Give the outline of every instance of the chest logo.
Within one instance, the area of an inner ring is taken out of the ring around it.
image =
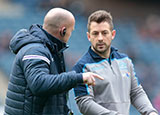
[[[130,73],[128,72],[124,73],[121,75],[124,77],[130,77]]]
[[[118,63],[120,70],[127,70],[127,64],[124,62],[121,61],[119,62]]]

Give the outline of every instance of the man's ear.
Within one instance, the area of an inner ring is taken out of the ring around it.
[[[112,30],[112,41],[114,39],[116,34],[116,30]]]
[[[62,27],[59,31],[60,31],[60,36],[63,37],[65,36],[66,32],[66,27]]]
[[[90,41],[90,33],[88,31],[87,34],[88,41]]]

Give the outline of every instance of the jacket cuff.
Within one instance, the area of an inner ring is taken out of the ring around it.
[[[149,111],[147,115],[148,115],[152,112],[154,112],[158,114],[158,111],[154,110],[150,111]]]
[[[77,73],[77,83],[83,83],[83,78],[82,73]]]

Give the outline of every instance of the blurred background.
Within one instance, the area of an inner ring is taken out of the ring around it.
[[[87,19],[90,14],[96,10],[100,9],[104,9],[110,12],[113,17],[114,23],[115,28],[117,32],[116,36],[113,42],[113,46],[117,47],[121,53],[122,52],[127,53],[134,63],[138,78],[151,101],[155,108],[160,112],[160,48],[160,0],[0,0],[0,115],[3,114],[6,92],[8,84],[9,76],[15,55],[10,52],[9,47],[9,41],[18,30],[24,28],[29,28],[31,24],[42,24],[44,16],[49,9],[55,7],[61,7],[69,10],[75,15],[76,19],[76,24],[75,29],[69,41],[70,48],[65,51],[67,71],[71,70],[73,66],[80,57],[88,50],[90,43],[88,42],[86,34],[87,30]],[[76,115],[81,115],[77,109],[74,99],[74,95],[72,89],[70,92],[70,98],[68,104]],[[139,115],[139,114],[132,105],[130,115]]]

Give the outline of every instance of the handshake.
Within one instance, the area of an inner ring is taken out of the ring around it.
[[[82,74],[83,78],[83,82],[86,84],[91,85],[95,85],[95,78],[97,78],[101,80],[103,80],[105,79],[97,74],[90,72],[86,72],[88,73],[84,73]]]

